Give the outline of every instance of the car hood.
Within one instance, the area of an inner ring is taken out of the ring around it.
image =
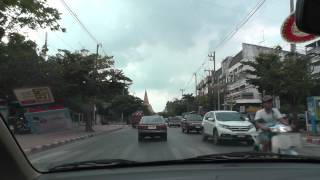
[[[247,126],[251,125],[251,123],[246,121],[218,121],[218,123],[222,125],[233,126]]]

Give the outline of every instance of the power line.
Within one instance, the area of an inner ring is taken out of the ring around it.
[[[60,0],[64,6],[68,11],[74,18],[78,23],[80,26],[89,36],[96,44],[100,44],[99,43],[98,41],[88,29],[81,21],[78,17],[76,13],[74,12],[73,11],[65,1],[66,0]]]
[[[267,0],[263,0],[259,1],[256,5],[245,17],[241,22],[240,20],[240,23],[236,25],[235,29],[230,32],[221,42],[217,44],[217,45],[214,49],[216,50],[221,47],[228,41],[233,38],[234,35],[247,23],[250,19],[262,6],[265,2]]]
[[[62,38],[56,34],[54,33],[55,36],[63,42],[66,46],[75,51],[77,49],[74,48]]]
[[[234,35],[247,23],[250,19],[262,6],[266,1],[267,0],[260,0],[254,7],[245,17],[240,23],[236,25],[234,30],[233,30],[218,43],[214,49],[215,51],[220,48],[228,41],[233,38]],[[207,58],[205,58],[201,65],[199,67],[196,71],[197,74],[203,67],[206,63],[207,62]]]
[[[75,12],[71,9],[69,5],[64,1],[66,0],[60,0],[64,6],[68,11],[71,15],[76,21],[80,26],[88,35],[96,44],[101,44],[103,43],[99,43],[99,42],[95,37],[89,30],[82,22]],[[107,56],[107,54],[104,49],[105,48],[101,48],[105,56]]]

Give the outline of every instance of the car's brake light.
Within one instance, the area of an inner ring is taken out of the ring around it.
[[[138,129],[146,129],[147,127],[147,126],[140,124],[138,125]]]
[[[157,126],[159,130],[160,129],[166,129],[167,128],[166,124],[162,124]]]

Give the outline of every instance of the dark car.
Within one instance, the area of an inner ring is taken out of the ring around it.
[[[201,132],[202,128],[201,121],[202,123],[202,116],[197,114],[188,114],[190,115],[186,115],[184,120],[181,121],[181,127],[183,134],[184,132],[188,133],[192,131]]]
[[[180,127],[181,123],[181,122],[183,118],[179,117],[175,116],[177,117],[172,117],[168,118],[168,126],[171,127]]]
[[[138,140],[141,141],[146,137],[148,136],[152,138],[157,136],[161,138],[162,140],[166,141],[167,139],[167,126],[164,118],[160,116],[143,116],[139,124],[138,125]]]

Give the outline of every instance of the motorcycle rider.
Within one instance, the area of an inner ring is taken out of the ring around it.
[[[283,118],[280,112],[277,108],[273,108],[273,100],[272,96],[268,95],[265,95],[262,100],[263,104],[263,109],[257,111],[254,120],[256,127],[257,128],[259,133],[258,138],[259,143],[262,144],[262,151],[265,152],[270,152],[271,150],[271,139],[273,135],[273,134],[270,129],[270,127],[275,125],[278,121],[279,122],[283,124],[288,125],[288,122],[284,119]]]

